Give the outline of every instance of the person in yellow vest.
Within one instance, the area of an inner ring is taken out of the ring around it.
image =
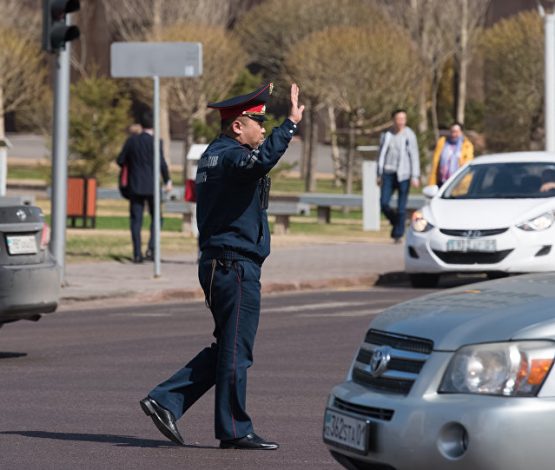
[[[434,152],[431,171],[429,177],[428,184],[441,186],[446,180],[462,166],[471,161],[474,157],[474,147],[470,140],[464,135],[462,124],[455,122],[451,124],[448,137],[439,137]]]

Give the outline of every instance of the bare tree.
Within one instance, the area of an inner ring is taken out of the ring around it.
[[[427,79],[422,83],[418,100],[419,120],[419,132],[426,132],[428,128],[427,111],[431,108],[433,132],[438,135],[437,102],[437,93],[445,63],[452,57],[455,51],[455,35],[459,28],[454,29],[453,22],[459,21],[459,17],[452,8],[458,0],[377,0],[397,23],[404,27],[410,34],[417,47],[419,55],[424,65],[424,73]]]
[[[345,191],[352,192],[356,133],[364,126],[373,126],[384,122],[393,108],[410,103],[413,99],[412,92],[419,84],[420,76],[420,63],[414,59],[415,52],[410,38],[404,31],[387,21],[382,21],[369,28],[347,27],[333,27],[313,34],[300,41],[290,53],[286,61],[287,70],[303,85],[305,92],[315,100],[337,108],[345,113],[349,124],[349,140],[345,165],[346,180]]]
[[[501,21],[485,32],[481,47],[484,55],[486,104],[488,111],[485,121],[488,148],[492,150],[526,150],[543,148],[544,118],[544,68],[543,45],[544,38],[543,23],[537,12],[525,12]]]
[[[332,26],[366,26],[380,23],[384,16],[379,10],[372,6],[368,0],[336,0],[332,2],[327,0],[267,0],[247,13],[237,25],[236,30],[251,57],[251,61],[261,66],[264,75],[275,81],[282,81],[290,79],[284,65],[291,52],[294,51],[299,41],[311,34]],[[314,165],[312,151],[314,146],[305,141],[308,136],[311,140],[315,135],[315,120],[310,118],[312,113],[307,106],[302,125],[303,145],[303,153],[301,163],[301,176],[305,181],[305,188],[313,187],[311,176],[307,174]],[[306,83],[301,83],[302,93],[306,93]],[[318,106],[318,100],[313,101],[314,96],[308,96],[310,101]],[[279,89],[287,89],[284,83],[280,83]]]
[[[22,111],[37,101],[41,99],[44,93],[46,72],[43,62],[43,56],[40,47],[39,39],[36,34],[39,29],[39,15],[33,10],[28,8],[18,0],[4,0],[3,7],[3,14],[0,19],[0,68],[0,139],[5,139],[5,131],[4,114],[14,111]]]
[[[165,29],[160,36],[161,41],[202,41],[203,47],[203,75],[195,78],[164,79],[168,92],[169,101],[168,105],[171,110],[179,114],[185,120],[186,134],[184,141],[184,157],[193,142],[193,120],[198,119],[205,123],[207,101],[218,101],[224,98],[235,82],[240,73],[246,66],[247,56],[241,47],[240,42],[222,27],[185,24],[176,24]],[[186,177],[186,162],[184,162],[184,177]]]
[[[227,25],[234,14],[234,9],[240,7],[246,0],[120,0],[116,2],[109,0],[102,0],[110,13],[109,22],[114,36],[117,40],[130,41],[158,41],[162,40],[165,29],[176,24],[190,23],[210,25]],[[164,141],[164,152],[169,156],[170,131],[169,108],[169,96],[167,86],[162,83],[160,91],[161,136]]]
[[[467,92],[468,72],[468,67],[474,53],[476,44],[484,25],[486,14],[492,0],[456,0],[456,10],[452,12],[455,18],[460,18],[459,23],[459,32],[455,47],[456,69],[455,77],[456,92],[455,117],[458,122],[464,123]]]

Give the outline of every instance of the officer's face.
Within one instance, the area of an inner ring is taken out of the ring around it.
[[[234,130],[238,135],[237,140],[242,144],[246,144],[253,148],[257,148],[263,142],[264,138],[265,130],[261,122],[259,122],[247,117],[242,117],[236,121],[240,124]]]

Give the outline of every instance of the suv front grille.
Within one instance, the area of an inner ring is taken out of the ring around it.
[[[469,238],[476,238],[490,236],[498,235],[506,232],[509,228],[501,228],[497,229],[482,229],[478,230],[460,229],[440,229],[440,232],[446,235],[453,236]]]
[[[433,342],[426,339],[390,333],[371,329],[369,330],[356,358],[351,379],[356,383],[379,391],[407,395],[410,391],[420,371],[433,349]],[[376,373],[371,364],[374,353],[378,348],[389,357],[384,370]]]
[[[334,400],[334,407],[341,410],[349,412],[353,412],[357,414],[369,417],[374,419],[386,421],[390,421],[394,414],[394,410],[381,408],[371,407],[350,403],[335,397]]]

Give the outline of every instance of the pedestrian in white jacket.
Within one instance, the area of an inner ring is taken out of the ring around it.
[[[419,187],[420,183],[420,169],[418,145],[415,133],[407,125],[407,115],[405,110],[397,109],[392,114],[393,126],[381,135],[378,165],[378,183],[381,187],[380,202],[381,210],[392,226],[391,235],[396,244],[401,242],[405,230],[406,208],[410,186]],[[390,206],[391,198],[396,190],[398,201],[396,210]]]

